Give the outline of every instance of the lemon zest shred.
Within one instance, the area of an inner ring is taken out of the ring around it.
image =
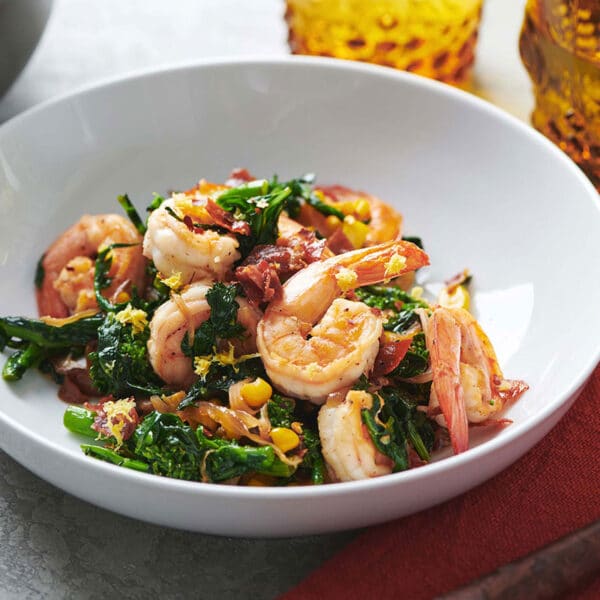
[[[202,377],[207,375],[211,365],[216,363],[225,366],[232,366],[236,373],[239,369],[237,365],[250,359],[261,356],[259,353],[245,354],[235,358],[235,350],[231,342],[228,342],[228,350],[223,352],[219,352],[213,347],[214,354],[210,355],[198,356],[194,357],[194,373]]]
[[[395,253],[390,259],[386,265],[385,274],[386,277],[392,277],[400,274],[406,265],[406,257],[403,256],[397,253]]]
[[[358,281],[358,277],[356,273],[350,269],[343,267],[334,275],[340,288],[342,292],[346,292],[350,290],[355,288]]]
[[[207,221],[210,217],[204,205],[194,203],[193,198],[183,193],[176,193],[172,195],[174,213],[181,219],[185,216],[195,217],[202,220]]]
[[[84,311],[78,312],[68,317],[62,318],[57,318],[49,316],[41,316],[40,319],[41,321],[50,326],[57,327],[59,328],[63,326],[80,320],[84,318],[92,316],[98,314],[99,310],[96,308],[90,309]]]
[[[179,271],[173,273],[168,277],[164,278],[161,276],[159,276],[160,281],[165,285],[176,292],[183,284],[182,273]]]
[[[123,443],[123,430],[128,422],[134,422],[134,418],[131,416],[130,411],[135,408],[135,401],[132,399],[123,399],[115,401],[109,401],[102,404],[102,409],[106,415],[106,427],[117,442],[117,450]],[[124,417],[119,420],[118,417]]]
[[[123,310],[115,314],[115,319],[123,324],[132,324],[132,329],[134,334],[141,333],[148,326],[147,313],[140,309],[134,309],[130,303]]]

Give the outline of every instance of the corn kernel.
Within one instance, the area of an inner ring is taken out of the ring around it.
[[[326,223],[327,227],[331,229],[332,231],[339,227],[341,223],[339,218],[334,215],[330,215],[326,217]]]
[[[117,298],[117,302],[120,303],[128,302],[131,298],[129,294],[123,291],[118,294]]]
[[[265,404],[271,397],[272,393],[272,388],[269,383],[261,378],[256,378],[255,381],[245,384],[241,387],[240,392],[242,398],[251,408],[259,408]]]
[[[356,201],[343,201],[341,202],[337,202],[334,206],[345,215],[354,215],[355,211]]]
[[[362,198],[355,202],[355,206],[354,211],[355,214],[360,220],[365,221],[371,219],[371,212],[369,203],[366,199]]]
[[[299,436],[291,429],[283,427],[276,427],[271,430],[270,434],[274,444],[280,448],[284,453],[297,447],[300,442]]]
[[[351,217],[347,217],[344,221],[342,228],[344,234],[352,244],[354,248],[361,248],[365,242],[369,229],[367,225]]]

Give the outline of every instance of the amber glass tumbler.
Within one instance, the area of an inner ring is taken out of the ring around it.
[[[528,0],[520,42],[521,56],[533,82],[536,103],[532,116],[533,125],[568,153],[588,175],[600,192],[600,0]]]
[[[286,18],[289,28],[289,44],[293,53],[326,56],[370,62],[405,70],[460,86],[468,80],[473,62],[483,0],[287,0]]]

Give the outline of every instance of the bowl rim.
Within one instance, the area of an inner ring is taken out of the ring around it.
[[[163,491],[177,493],[207,495],[219,499],[241,500],[250,498],[267,500],[333,497],[368,491],[374,491],[435,477],[443,471],[460,469],[472,464],[525,436],[547,420],[581,389],[600,361],[600,339],[594,352],[578,368],[569,385],[556,394],[553,401],[538,412],[504,430],[502,436],[497,436],[461,454],[450,456],[422,467],[365,480],[332,483],[320,486],[270,487],[231,486],[173,479],[135,471],[107,463],[76,452],[35,433],[0,410],[0,421],[34,446],[56,454],[68,461],[74,461],[89,471],[130,482],[159,488]],[[217,57],[163,65],[157,68],[136,70],[87,84],[37,104],[0,125],[0,145],[4,134],[28,119],[52,107],[100,90],[106,90],[131,82],[159,78],[168,73],[240,67],[270,68],[283,65],[291,67],[342,70],[395,80],[404,85],[425,89],[434,94],[453,98],[468,105],[470,109],[485,113],[527,136],[556,156],[586,190],[600,218],[600,205],[595,188],[575,163],[550,141],[532,127],[487,101],[467,92],[437,81],[387,67],[324,57],[294,56],[253,55],[241,57]]]

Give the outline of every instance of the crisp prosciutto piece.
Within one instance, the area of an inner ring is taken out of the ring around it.
[[[241,285],[248,299],[254,303],[259,304],[265,302],[269,302],[279,295],[280,295],[282,286],[277,271],[273,265],[263,259],[258,263],[237,267],[235,274],[236,278]]]
[[[373,375],[376,377],[384,376],[392,372],[400,363],[406,354],[411,344],[412,340],[409,338],[404,340],[385,342],[381,344],[374,364]]]
[[[288,237],[280,237],[275,244],[256,246],[240,266],[235,270],[235,276],[242,286],[249,299],[256,303],[269,302],[280,294],[282,283],[295,273],[303,269],[308,265],[321,259],[325,248],[325,241],[317,239],[314,233],[305,229],[301,229],[292,236]]]
[[[205,209],[212,219],[214,224],[231,232],[247,236],[251,234],[250,224],[245,221],[235,219],[232,214],[221,207],[209,198],[206,202]]]

